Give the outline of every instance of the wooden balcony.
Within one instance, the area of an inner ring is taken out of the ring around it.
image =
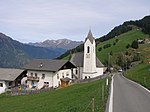
[[[27,80],[30,81],[39,81],[39,77],[27,76]]]

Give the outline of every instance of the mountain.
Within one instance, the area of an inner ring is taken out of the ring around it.
[[[42,42],[33,43],[29,43],[29,45],[37,46],[41,47],[52,48],[59,48],[63,49],[67,51],[67,50],[72,49],[83,43],[82,41],[74,41],[66,39],[60,39],[56,40],[46,40]]]
[[[144,33],[145,34],[149,34],[150,36],[150,16],[146,16],[140,20],[132,21],[127,21],[125,22],[121,25],[117,26],[113,29],[107,34],[101,37],[96,39],[96,44],[98,45],[102,43],[103,42],[107,41],[111,39],[116,38],[121,35],[126,33],[132,31],[134,27],[138,29]],[[80,45],[73,49],[69,50],[63,54],[59,57],[57,58],[60,59],[64,59],[62,58],[66,59],[70,57],[70,53],[80,52],[83,51],[83,44]],[[125,39],[124,41],[126,41]],[[136,34],[135,35],[136,37]]]
[[[15,40],[14,40],[11,38],[2,33],[0,33],[0,67],[20,67],[31,60],[32,59],[36,58],[37,59],[46,58],[50,59],[58,57],[60,54],[64,53],[64,50],[49,49],[48,48],[38,47],[33,46],[21,43]]]

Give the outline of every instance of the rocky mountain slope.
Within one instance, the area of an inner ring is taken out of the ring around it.
[[[83,43],[82,41],[74,41],[67,39],[59,39],[57,40],[46,40],[42,42],[33,43],[29,43],[29,45],[37,46],[41,47],[52,48],[61,48],[65,50],[73,49],[74,48]]]
[[[58,57],[59,55],[65,52],[63,49],[50,49],[41,47],[37,47],[21,43],[15,40],[14,40],[11,38],[2,33],[0,33],[0,67],[20,67],[29,61],[29,60],[33,59],[37,58],[35,59],[41,58],[39,59],[43,58],[47,58],[50,59]]]

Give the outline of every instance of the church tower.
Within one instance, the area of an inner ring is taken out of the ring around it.
[[[84,54],[83,69],[83,73],[82,75],[83,79],[92,78],[95,76],[93,75],[97,73],[96,70],[96,55],[95,44],[95,40],[92,34],[91,30],[89,30],[89,32],[85,40],[84,47]]]

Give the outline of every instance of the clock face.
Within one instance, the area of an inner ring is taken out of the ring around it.
[[[90,54],[86,54],[86,58],[90,58]]]

